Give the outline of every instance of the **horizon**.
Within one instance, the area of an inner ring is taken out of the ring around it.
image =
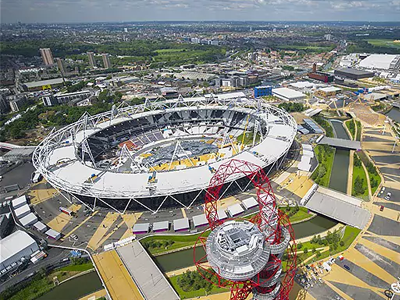
[[[166,21],[173,21],[182,22],[186,20],[197,21],[227,21],[238,20],[276,22],[282,21],[287,22],[350,22],[354,21],[365,22],[398,22],[400,18],[400,0],[372,0],[352,1],[338,0],[334,1],[328,0],[250,0],[246,2],[238,0],[148,0],[119,1],[89,0],[3,0],[1,5],[2,11],[1,24],[22,22],[27,23],[66,23],[129,22],[133,19],[137,22]]]

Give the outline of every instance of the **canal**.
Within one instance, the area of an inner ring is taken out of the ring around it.
[[[332,170],[329,184],[329,188],[345,193],[347,192],[348,172],[350,150],[336,149]],[[345,130],[343,122],[336,120],[331,120],[331,123],[334,129],[335,135],[337,138],[349,140],[349,136]]]
[[[180,251],[173,253],[168,254],[155,257],[154,259],[157,264],[163,272],[169,272],[171,271],[189,267],[194,265],[193,254],[193,249],[192,248]],[[324,216],[318,215],[317,216],[308,221],[303,222],[292,225],[294,230],[296,239],[315,235],[325,231],[335,226],[337,222]],[[206,254],[201,246],[196,249],[196,261]]]
[[[55,300],[53,299],[62,300],[69,300],[78,299],[84,297],[84,296],[99,290],[103,288],[100,280],[96,272],[94,271],[70,280],[54,288],[49,292],[37,299],[40,300]]]

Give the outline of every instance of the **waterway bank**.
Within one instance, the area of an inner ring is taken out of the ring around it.
[[[47,293],[37,299],[38,300],[55,300],[53,299],[61,300],[65,300],[78,299],[86,295],[90,294],[99,290],[103,289],[101,282],[96,272],[91,272],[86,274],[67,281],[55,287]]]
[[[166,273],[171,272],[175,270],[187,268],[193,266],[194,264],[193,246],[188,249],[168,254],[158,256],[153,258],[156,263],[160,268],[162,272]],[[324,216],[318,215],[307,221],[292,225],[295,233],[296,240],[322,233],[336,226],[339,223]],[[195,259],[198,260],[205,255],[204,249],[201,246],[196,249],[196,255]]]

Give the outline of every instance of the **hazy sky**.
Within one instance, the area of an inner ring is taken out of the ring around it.
[[[117,21],[186,20],[245,20],[274,21],[278,20],[297,21],[388,21],[400,21],[400,0],[360,0],[356,1],[348,0],[1,0],[1,22],[78,22]]]

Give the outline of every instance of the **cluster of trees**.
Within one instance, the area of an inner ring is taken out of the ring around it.
[[[379,180],[374,177],[380,176],[379,175],[376,168],[373,164],[374,163],[369,162],[366,166],[368,173],[373,175],[375,176],[369,176],[370,178],[370,182],[371,188],[374,188],[378,186],[379,184]]]
[[[191,291],[195,291],[204,288],[206,292],[210,292],[213,287],[213,282],[216,286],[218,282],[217,276],[214,276],[215,273],[213,269],[209,268],[207,272],[203,270],[203,274],[208,280],[202,277],[198,271],[189,271],[189,270],[184,273],[178,278],[177,283],[185,292]]]
[[[147,249],[154,249],[167,248],[175,243],[173,240],[150,240],[148,241],[144,241],[143,244],[144,248]]]
[[[285,102],[280,104],[279,103],[278,107],[287,111],[288,112],[300,112],[305,110],[305,106],[301,103]]]
[[[322,247],[327,246],[329,245],[330,251],[332,251],[337,250],[339,246],[343,247],[344,246],[344,242],[339,232],[339,231],[336,230],[333,232],[328,231],[327,235],[324,239],[323,237],[322,239],[320,235],[315,235],[310,241],[311,245],[312,244],[318,245]],[[311,249],[306,248],[305,246],[303,249],[303,244],[301,242],[297,244],[297,248],[298,250],[302,249],[305,254],[307,254],[310,249],[313,253],[315,253],[318,258],[320,255],[319,251],[318,251],[314,245]]]
[[[87,84],[89,82],[83,81],[78,82],[80,83],[74,84],[73,84],[69,81],[68,80],[65,84],[65,85],[67,88],[67,92],[70,93],[79,91],[84,88]]]
[[[364,179],[359,177],[358,175],[355,179],[354,184],[354,191],[355,195],[362,195],[364,194],[366,190],[366,186],[364,184]]]
[[[286,207],[287,215],[289,218],[295,215],[299,210],[299,206],[297,204],[296,202],[296,205],[294,207],[290,207],[288,203]]]
[[[62,126],[70,124],[78,120],[86,110],[87,112],[92,115],[107,111],[111,109],[112,103],[98,102],[88,107],[73,107],[65,105],[62,105],[54,107],[44,107],[43,105],[39,105],[34,109],[22,114],[22,117],[9,124],[4,126],[4,130],[0,134],[0,141],[5,141],[11,139],[25,138],[26,134],[26,131],[36,128],[40,124],[45,127],[52,126]],[[48,113],[53,112],[55,113]]]
[[[356,41],[353,41],[347,48],[347,53],[382,53],[393,54],[397,54],[399,53],[399,49],[394,47],[376,46],[369,43],[368,41],[364,40],[360,40]]]
[[[334,137],[332,126],[330,124],[327,120],[320,116],[312,116],[313,120],[318,123],[318,124],[324,128],[327,137]]]

